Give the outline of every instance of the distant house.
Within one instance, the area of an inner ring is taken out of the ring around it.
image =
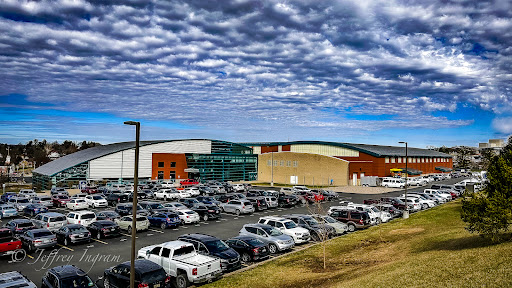
[[[48,156],[51,161],[52,159],[52,161],[58,158],[60,158],[61,155],[58,152],[52,151]]]

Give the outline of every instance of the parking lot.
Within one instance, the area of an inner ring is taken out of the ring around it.
[[[5,272],[17,270],[22,272],[35,283],[39,285],[44,272],[49,268],[61,265],[70,264],[76,265],[88,273],[91,278],[95,280],[102,276],[104,270],[121,262],[130,260],[130,250],[131,236],[124,232],[120,237],[97,240],[92,238],[91,243],[65,246],[59,244],[56,249],[24,255],[16,255],[18,261],[13,261],[12,257],[4,257],[0,272]],[[137,233],[136,246],[137,250],[143,247],[172,240],[176,240],[178,236],[189,233],[202,233],[212,235],[222,239],[227,239],[237,235],[244,224],[256,223],[259,217],[273,215],[282,215],[296,213],[308,214],[322,212],[313,206],[300,205],[290,208],[275,208],[247,215],[236,216],[232,214],[222,213],[222,219],[181,226],[176,229],[163,229],[152,227],[146,232]],[[389,193],[369,195],[359,194],[339,193],[340,198],[356,203],[360,203],[369,198],[378,199],[383,196],[397,196],[403,193],[403,189]],[[337,202],[325,202],[320,205],[324,213],[332,206],[338,204]],[[70,211],[62,208],[55,208],[50,211],[66,214]],[[447,179],[441,183],[452,184],[461,179]],[[426,187],[409,188],[409,192],[422,190]],[[89,209],[93,211],[114,210],[110,207],[101,209]],[[4,224],[8,219],[0,220],[0,225]],[[273,189],[268,186],[261,189]],[[293,249],[302,249],[300,245]]]

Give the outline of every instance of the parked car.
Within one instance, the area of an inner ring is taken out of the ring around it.
[[[101,192],[99,191],[97,186],[85,186],[85,187],[81,189],[81,193],[90,194],[96,194]]]
[[[31,204],[27,206],[26,206],[23,211],[24,215],[26,215],[32,217],[40,213],[44,213],[48,212],[48,208],[45,206],[38,204]]]
[[[29,230],[25,232],[19,237],[21,241],[23,246],[27,251],[32,252],[38,249],[42,249],[51,248],[57,245],[57,239],[55,235],[49,230],[45,228],[35,229]]]
[[[175,212],[178,216],[180,218],[182,226],[184,224],[199,223],[200,219],[200,218],[199,214],[189,209],[181,209],[179,210],[175,210]]]
[[[160,265],[145,259],[136,259],[134,263],[135,273],[135,286],[141,288],[171,288],[171,279]],[[131,267],[130,260],[107,269],[104,271],[103,282],[103,286],[106,288],[125,288],[130,287],[130,273]]]
[[[80,193],[70,196],[70,199],[80,199],[85,200],[85,198],[89,195],[85,193]]]
[[[89,206],[87,202],[83,199],[69,199],[71,200],[66,203],[66,207],[71,210],[75,211],[76,210],[87,209]]]
[[[115,207],[117,204],[122,203],[128,202],[128,196],[124,194],[118,193],[111,193],[107,195],[106,194],[106,199],[109,206]]]
[[[235,250],[231,248],[224,242],[216,237],[204,234],[185,234],[178,237],[178,241],[179,240],[193,244],[194,248],[200,253],[211,256],[220,258],[222,271],[225,272],[232,271],[241,268],[240,256]]]
[[[57,194],[52,196],[53,206],[56,207],[65,207],[67,202],[68,203],[71,199],[69,197],[69,196],[61,194]]]
[[[334,229],[328,225],[318,223],[312,216],[303,214],[290,214],[288,215],[283,215],[282,217],[289,219],[295,222],[299,226],[305,228],[310,231],[311,239],[314,241],[319,241],[327,239],[334,237],[336,233]]]
[[[21,273],[18,271],[12,271],[10,272],[1,273],[0,276],[0,283],[4,283],[0,285],[1,288],[17,287],[30,288],[37,288],[37,286],[31,281]]]
[[[216,200],[213,196],[200,196],[196,197],[196,199],[201,202],[207,204],[212,204],[217,206],[218,207],[220,206],[221,202]]]
[[[181,198],[183,199],[179,199],[178,202],[181,203],[189,208],[193,207],[194,205],[203,204],[200,201],[194,198]]]
[[[43,213],[36,215],[32,221],[37,228],[46,228],[51,231],[55,231],[68,224],[68,222],[65,215],[64,215],[60,213],[53,212],[49,212],[47,213]]]
[[[348,231],[348,225],[345,223],[338,221],[331,217],[327,215],[323,215],[315,214],[316,215],[312,215],[318,222],[330,226],[334,228],[337,235],[339,235],[343,234]]]
[[[240,258],[242,263],[247,263],[253,261],[268,259],[270,255],[268,243],[261,240],[255,237],[251,236],[236,236],[225,241],[229,246],[240,254]]]
[[[8,204],[0,204],[0,219],[14,217],[18,216],[18,212],[16,208],[12,205]]]
[[[255,211],[260,211],[267,210],[268,208],[264,197],[262,196],[258,197],[247,197],[246,200],[250,201],[255,209]]]
[[[276,197],[270,196],[264,196],[264,198],[268,208],[275,208],[279,206],[278,199]]]
[[[389,188],[398,188],[403,189],[405,186],[406,185],[404,180],[399,178],[386,178],[382,180],[381,185],[381,186]]]
[[[36,196],[31,199],[31,203],[36,204],[40,204],[45,206],[49,208],[52,207],[53,207],[53,202],[51,197],[50,196],[42,195],[40,196]]]
[[[6,202],[12,197],[18,196],[19,195],[15,192],[6,192],[0,196],[0,201],[4,203],[8,203]]]
[[[269,251],[272,255],[280,251],[284,251],[292,249],[294,247],[295,243],[292,237],[283,233],[277,229],[269,225],[261,224],[245,224],[239,232],[239,236],[251,236],[266,242],[269,243]]]
[[[196,204],[191,207],[190,209],[198,214],[203,221],[207,221],[211,219],[219,219],[221,216],[220,212],[221,212],[220,208],[219,208],[215,205],[211,205],[200,203],[201,204]]]
[[[278,229],[283,233],[292,237],[295,243],[295,244],[306,243],[310,240],[311,235],[308,229],[300,227],[293,221],[289,219],[273,216],[267,216],[259,218],[258,224],[264,224],[269,225]]]
[[[77,224],[68,224],[55,231],[55,235],[57,239],[57,242],[59,242],[66,246],[70,244],[84,242],[88,243],[91,242],[91,234],[83,225]]]
[[[175,228],[181,224],[181,220],[178,214],[177,214],[173,212],[158,212],[156,213],[151,215],[147,217],[150,223],[150,226],[154,226],[159,227],[163,230],[167,228]]]
[[[137,194],[137,199],[140,200],[145,200],[150,199],[150,198],[146,192],[142,191],[138,191]],[[134,192],[130,192],[128,195],[128,200],[129,202],[133,202],[133,198]]]
[[[167,211],[167,208],[166,208],[161,204],[157,202],[141,201],[143,202],[139,202],[139,204],[141,207],[149,212],[149,214],[160,212],[164,212]]]
[[[99,211],[101,212],[96,212],[96,219],[99,220],[108,220],[113,221],[116,219],[121,217],[117,212],[113,211]]]
[[[62,195],[66,195],[69,196],[69,192],[63,187],[52,187],[50,193],[53,197],[53,195],[58,195],[58,194]]]
[[[16,196],[15,197],[11,197],[7,202],[7,204],[9,204],[13,206],[17,209],[18,212],[23,212],[24,208],[31,204],[30,199],[26,197],[22,197]]]
[[[128,215],[132,215],[133,205],[132,203],[120,203],[116,206],[115,210],[119,215],[124,216]],[[137,205],[137,209],[136,211],[137,215],[142,215],[146,216],[150,214],[149,212],[140,205]]]
[[[95,282],[88,276],[86,272],[79,268],[73,265],[64,265],[51,268],[45,273],[42,279],[42,283],[41,288],[97,288]]]
[[[22,243],[19,239],[15,237],[13,232],[10,229],[6,228],[0,228],[0,257],[10,255],[17,253],[18,250],[22,248]],[[2,283],[2,282],[1,277],[0,279],[0,283]],[[1,284],[0,285],[1,288]]]
[[[195,196],[199,196],[201,193],[198,187],[188,187],[184,189],[185,192],[190,193],[192,197]]]
[[[110,220],[99,220],[94,222],[93,222],[88,226],[86,227],[89,231],[91,233],[91,237],[92,237],[99,240],[100,239],[119,236],[120,232],[120,227],[114,222]]]
[[[173,210],[186,210],[189,208],[187,207],[181,203],[177,202],[171,202],[169,203],[163,203],[164,208],[167,208]]]
[[[279,192],[278,197],[278,205],[280,208],[287,207],[293,207],[297,204],[298,200],[297,197],[287,194],[286,194],[283,192]]]
[[[367,212],[361,211],[354,209],[347,208],[343,210],[334,210],[330,212],[329,211],[329,215],[336,220],[347,224],[349,232],[353,232],[357,229],[362,229],[367,228],[371,226],[370,217]]]
[[[90,208],[97,208],[106,207],[108,206],[108,202],[103,196],[99,195],[89,195],[85,197],[85,201]]]
[[[97,221],[96,215],[94,212],[90,211],[75,211],[77,212],[72,212],[68,213],[66,217],[69,224],[80,224],[87,227],[87,226],[96,221]]]
[[[245,190],[245,185],[243,184],[233,184],[232,186],[234,191],[240,192],[244,192]]]
[[[138,258],[146,259],[162,266],[167,274],[175,279],[174,284],[175,288],[187,288],[191,283],[198,284],[211,281],[219,277],[222,272],[220,259],[197,253],[193,244],[182,241],[170,241],[162,244],[148,246],[140,249],[138,252]]]
[[[132,219],[133,219],[131,215],[129,216],[124,216],[119,219],[115,219],[115,224],[119,225],[120,229],[126,230],[130,235],[132,231]],[[141,215],[137,215],[136,220],[136,226],[135,228],[137,232],[140,231],[147,231],[149,228],[149,221],[147,217]]]
[[[18,196],[23,197],[29,198],[30,199],[37,196],[37,194],[34,190],[30,189],[22,189],[18,192]]]
[[[12,220],[11,220],[5,224],[4,223],[4,228],[8,229],[15,235],[21,234],[29,230],[38,228],[29,220],[27,219],[14,219]]]
[[[220,204],[220,207],[224,212],[233,213],[238,216],[238,215],[243,214],[249,214],[254,212],[255,211],[254,207],[250,201],[246,200],[230,200],[229,202]]]

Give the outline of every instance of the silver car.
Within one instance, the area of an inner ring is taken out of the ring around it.
[[[220,204],[220,208],[225,212],[232,213],[236,214],[237,216],[241,214],[248,214],[252,213],[256,210],[255,209],[251,202],[247,200],[242,200],[234,199],[224,203]]]
[[[294,248],[295,243],[292,237],[283,233],[277,229],[269,225],[263,224],[245,224],[241,230],[240,229],[239,235],[250,236],[257,238],[265,242],[269,243],[269,251],[272,255],[279,251],[283,251]]]
[[[34,204],[40,204],[47,207],[53,207],[53,202],[51,197],[50,196],[42,195],[41,196],[37,196],[32,198],[31,201]]]
[[[29,198],[25,197],[21,197],[15,196],[16,197],[12,197],[8,200],[7,204],[10,204],[14,206],[18,211],[18,212],[22,212],[28,205],[32,204]]]
[[[320,223],[322,223],[331,227],[335,229],[336,234],[339,235],[343,234],[348,231],[348,227],[346,223],[340,222],[336,220],[330,216],[326,215],[313,215],[314,218]]]
[[[31,281],[18,271],[11,271],[13,272],[8,272],[0,274],[0,288],[17,287],[33,288],[37,288],[37,286]]]
[[[29,230],[19,237],[22,243],[26,250],[32,252],[38,249],[43,249],[53,247],[57,245],[57,237],[49,230],[44,228],[42,229],[35,229]]]

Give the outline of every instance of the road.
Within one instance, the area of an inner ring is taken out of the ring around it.
[[[1,259],[0,273],[17,270],[21,272],[39,286],[42,277],[46,270],[56,266],[70,264],[76,265],[88,273],[91,278],[95,280],[102,275],[104,270],[121,262],[130,261],[130,248],[131,236],[124,232],[121,237],[103,240],[94,240],[89,244],[84,244],[65,246],[59,245],[54,249],[26,255],[24,260],[17,262],[8,257]],[[162,230],[158,228],[152,228],[147,232],[138,232],[136,242],[136,249],[151,245],[168,241],[175,240],[181,235],[189,233],[202,233],[212,235],[222,239],[226,239],[238,235],[238,232],[244,224],[257,222],[260,216],[281,215],[295,213],[304,213],[308,214],[314,211],[312,206],[298,206],[291,208],[278,208],[252,214],[239,216],[223,213],[221,219],[216,221],[201,222],[195,225],[187,225],[174,229]],[[384,194],[370,195],[339,193],[342,198],[358,204],[369,198],[378,199],[383,196],[398,196],[404,192],[400,190]],[[322,204],[323,211],[327,211],[329,207],[338,204],[337,202],[327,202]],[[448,179],[440,183],[452,184],[460,181],[460,179]],[[65,214],[69,212],[64,209],[52,209],[53,211]],[[425,189],[425,187],[409,188],[411,192]],[[272,189],[270,186],[262,189]],[[5,224],[5,218],[0,224]],[[21,254],[17,256],[22,258]]]

